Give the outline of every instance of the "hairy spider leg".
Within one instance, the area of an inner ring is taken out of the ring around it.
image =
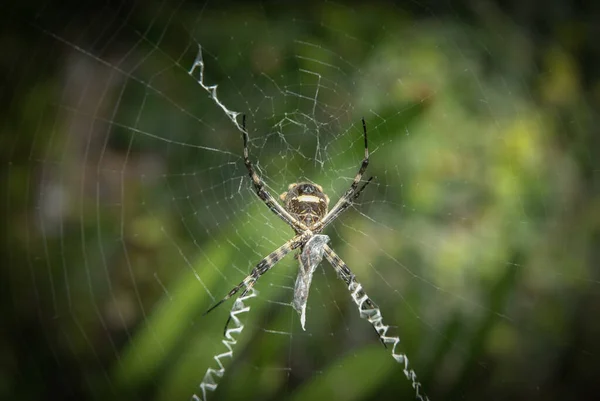
[[[285,210],[267,190],[264,183],[255,171],[252,163],[249,158],[249,152],[248,147],[249,137],[246,128],[246,116],[242,115],[242,133],[244,149],[243,148],[244,162],[256,192],[260,199],[268,206],[271,211],[277,215],[293,229],[296,233],[300,233],[308,229],[304,224],[293,217],[289,212]]]

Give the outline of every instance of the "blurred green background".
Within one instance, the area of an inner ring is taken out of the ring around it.
[[[360,117],[366,117],[372,158],[367,175],[376,177],[355,205],[327,230],[332,246],[348,264],[402,341],[402,346],[431,400],[584,400],[600,393],[598,360],[600,327],[600,178],[598,124],[600,49],[597,39],[600,6],[558,1],[476,2],[318,3],[104,2],[92,3],[27,1],[4,10],[0,39],[1,101],[0,151],[3,219],[1,284],[0,391],[1,399],[189,400],[209,367],[216,367],[213,355],[223,352],[222,331],[232,300],[207,316],[201,314],[243,278],[260,259],[291,237],[291,231],[254,196],[241,156],[241,138],[234,125],[197,82],[199,70],[188,74],[201,44],[205,63],[204,84],[218,84],[219,99],[227,108],[247,114],[252,157],[274,196],[284,191],[291,182],[307,179],[321,184],[334,202],[348,187],[362,158]],[[246,326],[213,399],[264,400],[328,399],[345,400],[414,399],[414,390],[366,321],[360,319],[345,287],[326,264],[315,275],[308,304],[306,332],[290,304],[297,265],[291,255],[258,282],[259,297],[247,301],[252,311],[242,317]]]

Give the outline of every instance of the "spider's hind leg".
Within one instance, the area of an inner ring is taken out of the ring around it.
[[[239,292],[244,286],[245,288],[241,296],[245,296],[252,288],[261,276],[271,269],[278,262],[290,252],[301,246],[306,239],[306,236],[298,235],[284,244],[261,260],[247,277],[246,277],[236,286],[221,300],[207,310],[204,314],[204,316],[219,306]],[[225,332],[227,331],[227,327],[231,319],[231,313],[225,327]]]

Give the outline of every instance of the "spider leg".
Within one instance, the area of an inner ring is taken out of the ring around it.
[[[345,194],[331,211],[319,222],[319,226],[317,229],[313,229],[313,231],[321,230],[323,229],[332,222],[347,209],[353,204],[352,201],[357,198],[368,184],[372,181],[373,177],[371,177],[352,195],[348,196]]]
[[[403,372],[406,378],[411,382],[412,386],[416,393],[416,398],[422,401],[429,401],[429,399],[425,394],[421,393],[421,384],[418,380],[415,371],[409,365],[409,361],[407,356],[404,352],[397,350],[398,346],[401,342],[400,337],[393,334],[388,334],[390,327],[383,322],[383,318],[380,309],[368,296],[362,287],[348,267],[334,251],[326,244],[323,245],[324,256],[336,271],[338,275],[347,285],[354,303],[358,306],[360,317],[366,320],[371,324],[378,336],[382,344],[388,349],[387,344],[391,344],[391,355],[403,368]]]
[[[242,121],[242,134],[244,147],[243,152],[244,162],[256,192],[260,199],[268,206],[271,211],[277,215],[293,229],[298,233],[302,232],[308,229],[304,224],[296,219],[285,210],[267,190],[264,183],[255,171],[252,163],[249,158],[249,152],[248,147],[249,137],[246,128],[246,116],[243,114]]]
[[[323,247],[325,257],[334,269],[338,275],[346,284],[349,288],[353,284],[359,284],[355,276],[343,260],[326,244]],[[378,306],[371,300],[365,292],[361,289],[357,296],[358,299],[363,299],[362,304],[358,306],[362,310],[379,310]],[[382,339],[377,327],[373,326],[382,344],[383,344],[386,349],[388,347]],[[363,309],[362,305],[367,307]]]
[[[369,155],[366,124],[364,118],[362,118],[365,152],[364,158],[358,171],[350,187],[327,214],[317,223],[313,229],[313,231],[320,231],[338,217],[345,210],[352,205],[352,201],[357,198],[364,189],[371,181],[374,177],[370,177],[359,189],[358,185],[369,163]]]
[[[245,278],[236,286],[221,300],[207,310],[203,315],[207,314],[238,293],[240,289],[245,288],[241,296],[246,295],[249,290],[253,287],[260,277],[273,267],[278,262],[290,252],[301,246],[306,240],[306,235],[298,235],[268,255],[259,262],[249,275]],[[225,332],[226,330],[232,315],[230,315],[225,327]]]

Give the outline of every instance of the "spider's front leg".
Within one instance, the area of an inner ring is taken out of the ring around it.
[[[327,214],[316,224],[311,228],[316,232],[320,232],[329,224],[333,221],[350,206],[352,205],[352,201],[357,198],[360,194],[371,181],[374,177],[370,177],[360,188],[358,186],[369,163],[369,155],[366,124],[364,118],[362,120],[364,140],[364,158],[358,171],[354,178],[350,187]]]
[[[256,172],[252,163],[249,157],[249,151],[248,147],[249,137],[246,128],[246,116],[242,115],[242,122],[243,154],[244,162],[256,192],[260,199],[268,206],[271,211],[277,215],[284,221],[298,234],[308,230],[308,227],[296,219],[276,201],[276,200],[267,190],[263,181]]]

